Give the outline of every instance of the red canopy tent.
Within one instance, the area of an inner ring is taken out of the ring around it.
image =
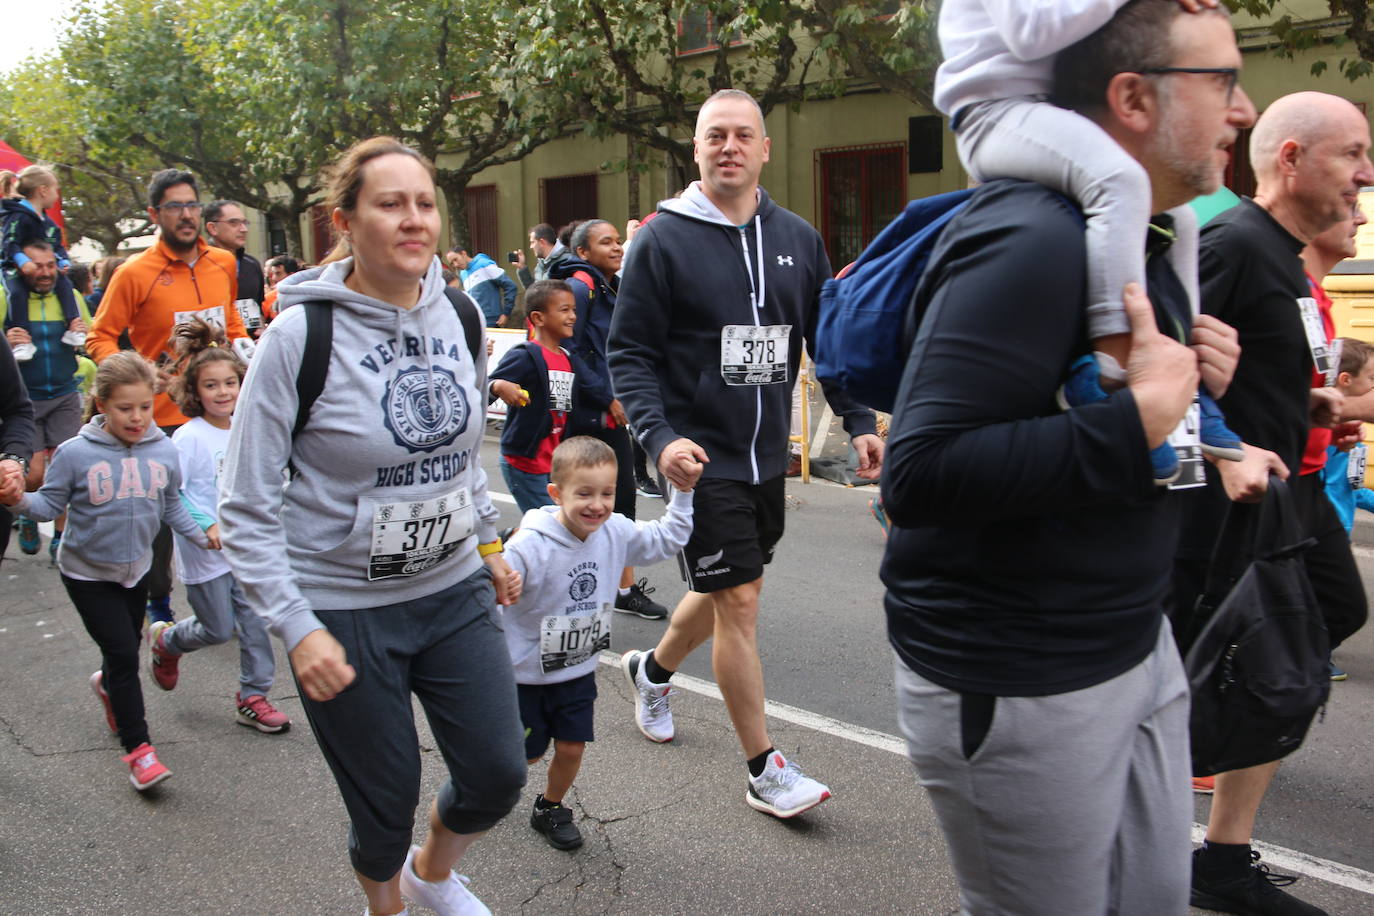
[[[2,140],[0,140],[0,170],[7,169],[17,173],[22,169],[32,163]],[[47,215],[61,228],[65,238],[65,228],[60,201],[47,211]]]

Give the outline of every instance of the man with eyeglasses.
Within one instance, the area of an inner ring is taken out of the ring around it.
[[[1304,552],[1304,563],[1333,648],[1360,628],[1368,614],[1364,588],[1343,529],[1316,473],[1302,473],[1310,431],[1325,427],[1328,435],[1315,437],[1319,454],[1340,416],[1343,398],[1324,379],[1314,388],[1314,367],[1326,359],[1329,334],[1307,282],[1301,252],[1314,238],[1350,217],[1362,187],[1374,183],[1370,130],[1365,115],[1342,97],[1303,91],[1277,99],[1258,120],[1250,139],[1250,156],[1257,182],[1256,194],[1211,220],[1201,234],[1199,269],[1203,311],[1235,326],[1243,350],[1230,390],[1219,402],[1231,426],[1245,441],[1246,461],[1218,464],[1205,489],[1190,497],[1174,578],[1177,632],[1184,650],[1206,621],[1190,617],[1204,586],[1211,551],[1231,502],[1261,501],[1271,473],[1287,478],[1295,507],[1312,546]],[[1193,904],[1229,912],[1319,916],[1323,911],[1278,889],[1266,867],[1256,865],[1250,844],[1259,806],[1280,763],[1276,761],[1215,775],[1214,786],[1193,782],[1197,791],[1215,790],[1204,844],[1193,857]]]
[[[1233,333],[1213,318],[1194,318],[1187,288],[1167,254],[1174,243],[1167,212],[1219,187],[1231,143],[1254,119],[1254,107],[1224,72],[1242,66],[1228,15],[1213,6],[1190,12],[1177,2],[1131,0],[1102,27],[1059,53],[1052,64],[1054,99],[1091,122],[1146,173],[1152,228],[1138,236],[1149,296],[1132,283],[1123,297],[1131,333],[1125,386],[1094,402],[1061,410],[1056,398],[1070,366],[1090,349],[1086,317],[1091,300],[1084,221],[1072,203],[1041,184],[1005,179],[982,184],[941,233],[916,296],[925,313],[904,371],[889,434],[881,495],[892,523],[881,569],[902,733],[946,839],[964,913],[1182,915],[1187,909],[1192,799],[1189,791],[1188,686],[1165,614],[1181,497],[1155,483],[1148,452],[1176,433],[1204,379],[1212,391],[1224,391],[1237,356]]]
[[[248,333],[256,338],[265,323],[262,309],[266,288],[264,271],[260,262],[245,250],[249,227],[248,221],[240,204],[230,200],[216,200],[204,206],[203,217],[209,243],[213,246],[233,253],[237,262],[238,298],[236,304]]]
[[[238,297],[237,265],[234,254],[206,243],[200,236],[202,208],[194,175],[186,170],[164,169],[153,175],[148,188],[148,217],[159,229],[157,240],[151,247],[129,258],[110,280],[85,344],[88,352],[98,363],[120,350],[120,336],[126,332],[132,348],[157,365],[159,382],[154,404],[154,419],[168,436],[187,419],[163,390],[171,377],[172,361],[170,337],[175,326],[199,317],[224,328],[231,342],[249,337],[235,303]],[[155,540],[153,562],[148,575],[150,621],[174,619],[170,607],[172,538],[165,524]]]

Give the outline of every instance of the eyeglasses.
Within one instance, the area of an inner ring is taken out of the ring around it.
[[[228,224],[232,227],[237,228],[244,226],[248,223],[247,218],[237,218],[235,219],[217,220],[209,221],[217,224],[222,223]]]
[[[1228,106],[1231,102],[1238,83],[1239,69],[1234,67],[1214,68],[1168,67],[1144,69],[1138,72],[1143,75],[1196,74],[1224,76],[1227,78],[1225,84],[1226,93],[1225,98]]]
[[[203,203],[196,201],[190,201],[186,202],[178,201],[169,201],[159,205],[157,209],[169,214],[181,212],[190,213],[199,213],[203,208]]]

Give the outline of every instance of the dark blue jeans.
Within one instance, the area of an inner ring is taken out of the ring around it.
[[[550,479],[548,474],[534,474],[517,469],[502,458],[501,469],[503,478],[522,515],[531,509],[554,504],[546,489]]]

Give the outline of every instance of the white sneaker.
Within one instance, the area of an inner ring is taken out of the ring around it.
[[[414,860],[421,847],[412,846],[400,874],[401,893],[415,902],[434,910],[440,916],[491,916],[491,911],[474,895],[466,888],[469,878],[450,871],[447,880],[440,882],[429,882],[419,878],[414,869]]]
[[[832,796],[828,787],[802,774],[797,765],[785,759],[781,753],[774,751],[770,756],[763,772],[757,777],[749,777],[750,787],[746,795],[746,801],[751,807],[779,818],[790,818],[818,805]]]
[[[73,331],[68,330],[60,337],[60,342],[75,348],[84,346],[88,335],[85,332]]]
[[[31,343],[21,343],[13,346],[13,353],[14,359],[18,362],[25,362],[33,359],[36,354],[36,346]]]
[[[675,731],[668,699],[675,690],[669,685],[650,682],[644,674],[643,663],[647,653],[635,649],[622,654],[621,668],[635,693],[635,718],[638,728],[646,738],[658,744],[673,741]]]

